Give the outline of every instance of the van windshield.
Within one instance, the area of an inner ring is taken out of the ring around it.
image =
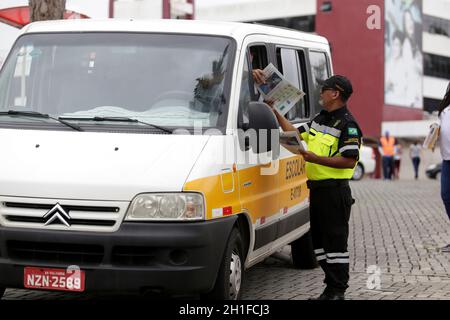
[[[29,34],[18,39],[2,69],[0,76],[0,113],[10,110],[38,112],[75,122],[80,126],[89,125],[81,118],[106,117],[123,117],[166,127],[194,128],[200,126],[208,128],[221,128],[225,127],[228,108],[229,84],[232,67],[233,43],[231,39],[220,37],[173,34],[115,33],[55,33],[51,34]],[[7,122],[22,126],[37,119],[24,117],[20,119],[8,117],[0,117],[0,125]],[[109,126],[107,120],[94,127]],[[41,121],[42,125],[51,125],[56,122]]]

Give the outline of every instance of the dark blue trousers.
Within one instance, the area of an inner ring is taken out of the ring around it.
[[[382,161],[383,173],[384,179],[392,179],[393,172],[394,170],[394,160],[393,156],[384,156],[382,157]]]
[[[415,173],[415,177],[417,180],[418,176],[420,160],[420,157],[413,157],[412,160],[413,165]]]
[[[447,214],[450,220],[450,160],[444,160],[442,164],[441,179],[441,195],[446,211]]]

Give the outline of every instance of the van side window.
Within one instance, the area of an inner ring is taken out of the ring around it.
[[[267,48],[263,45],[255,45],[250,47],[249,46],[250,57],[251,55],[252,68],[255,69],[263,69],[268,65],[268,61]]]
[[[312,100],[315,107],[316,113],[323,108],[318,103],[320,96],[320,91],[321,87],[317,81],[318,79],[323,80],[327,79],[330,75],[330,71],[328,65],[327,57],[325,53],[316,51],[309,51],[309,57],[311,68],[312,80],[312,86],[311,90],[312,96]]]
[[[277,48],[276,53],[279,71],[285,76],[287,80],[302,91],[307,92],[306,73],[306,69],[304,55],[302,50],[289,49],[285,48]],[[291,121],[296,121],[303,119],[308,118],[310,113],[307,99],[305,95],[286,115],[287,119]]]
[[[242,76],[242,81],[240,91],[239,101],[238,120],[238,128],[244,128],[244,124],[248,124],[248,106],[249,102],[254,101],[259,101],[260,96],[254,85],[253,79],[251,76],[251,70],[249,70],[250,65],[252,69],[264,69],[268,64],[268,59],[267,50],[264,45],[258,45],[256,46],[252,46],[248,49],[245,62],[243,67]]]

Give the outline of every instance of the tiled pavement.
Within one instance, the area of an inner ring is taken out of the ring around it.
[[[357,200],[352,211],[349,242],[351,280],[347,295],[348,299],[378,300],[383,299],[439,299],[450,300],[450,253],[441,253],[439,248],[450,242],[450,225],[439,196],[439,183],[433,180],[383,181],[365,179],[361,181],[352,183],[353,197]],[[301,271],[291,268],[289,260],[289,246],[281,252],[268,259],[248,272],[248,279],[244,299],[305,299],[320,294],[323,288],[323,274],[320,269]],[[380,273],[380,286],[377,286],[376,274],[377,268]]]
[[[358,182],[352,182],[353,197],[357,200],[352,212],[350,230],[349,247],[351,264],[350,287],[347,293],[347,298],[356,300],[407,299],[434,299],[450,300],[450,253],[441,253],[439,248],[450,242],[450,225],[439,196],[439,183],[429,179],[420,180],[382,181],[365,179]],[[323,274],[320,269],[308,270],[296,270],[291,265],[289,247],[286,248],[247,271],[247,280],[244,286],[243,299],[305,299],[320,294],[323,288]],[[5,299],[55,299],[90,298],[89,296],[21,290],[8,290]]]

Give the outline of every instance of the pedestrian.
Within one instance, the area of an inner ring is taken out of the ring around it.
[[[421,148],[417,141],[416,141],[410,146],[410,150],[409,154],[413,164],[414,170],[414,176],[417,181],[418,178],[420,161],[421,159]]]
[[[322,86],[319,103],[325,108],[312,121],[299,127],[298,131],[302,139],[307,143],[308,151],[299,151],[306,161],[307,185],[310,190],[310,227],[313,245],[317,259],[325,274],[324,282],[327,286],[317,300],[343,300],[348,287],[349,275],[349,253],[347,247],[351,207],[354,202],[348,180],[352,178],[359,156],[359,151],[361,144],[362,133],[356,121],[347,108],[347,102],[353,91],[350,81],[344,76],[336,75],[319,82]],[[293,131],[297,130],[287,119],[274,110],[283,131]]]
[[[450,82],[447,87],[446,93],[440,104],[438,108],[439,113],[440,125],[440,150],[443,161],[442,163],[441,176],[441,195],[445,208],[447,214],[450,220]],[[442,248],[442,252],[450,252],[450,244],[449,244]]]
[[[393,176],[394,172],[394,162],[395,146],[397,143],[395,138],[390,135],[389,131],[386,131],[384,136],[380,137],[378,150],[382,156],[382,161],[383,175],[385,180],[391,180]]]
[[[398,180],[399,178],[400,167],[401,163],[402,151],[402,147],[400,144],[396,144],[394,147],[394,158],[393,156],[394,164],[393,177]]]

